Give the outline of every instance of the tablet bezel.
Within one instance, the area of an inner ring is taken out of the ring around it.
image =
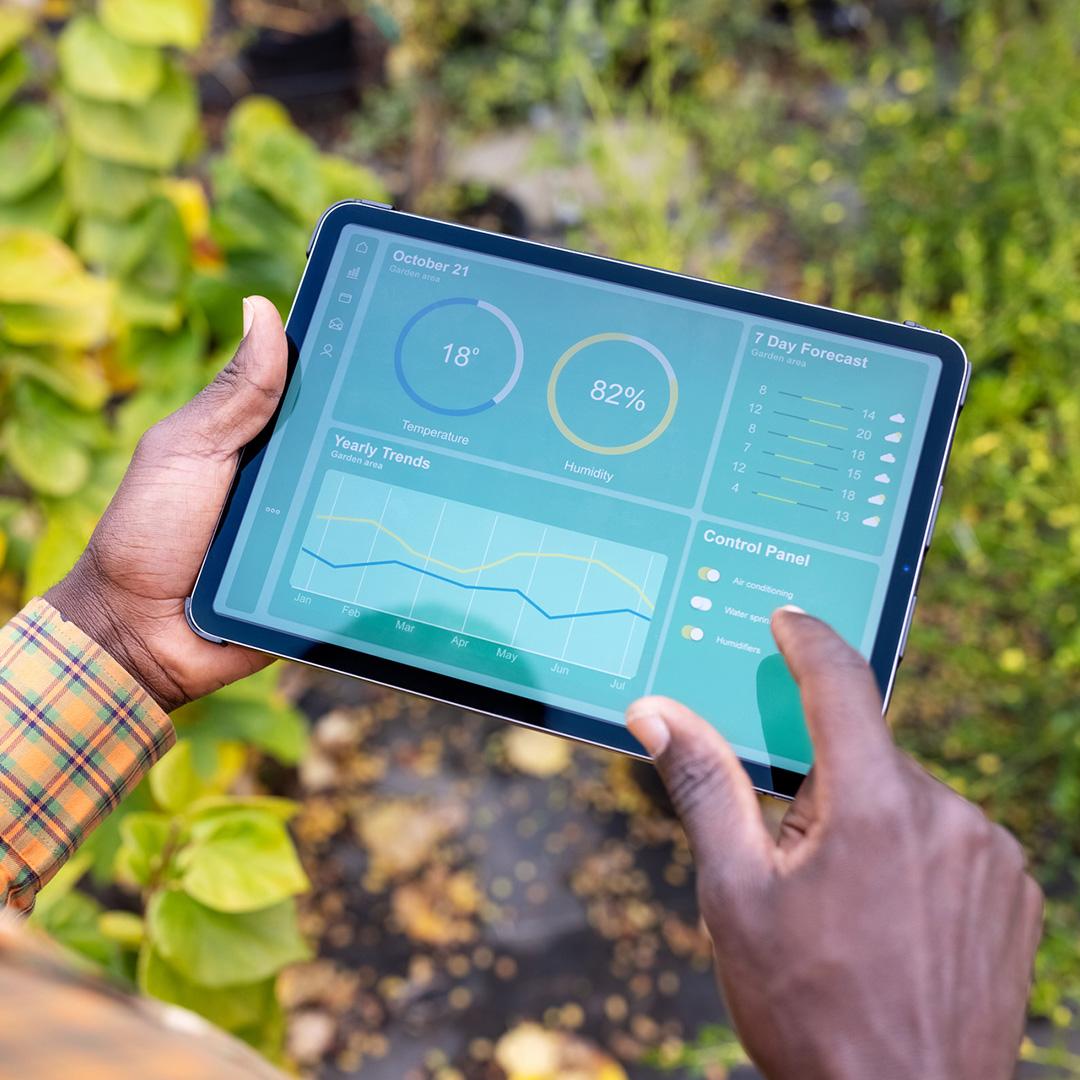
[[[307,263],[287,323],[290,380],[342,230],[354,225],[522,262],[706,304],[940,357],[942,367],[870,662],[887,705],[913,612],[917,585],[957,420],[971,368],[959,343],[946,335],[911,323],[899,324],[733,287],[595,255],[581,253],[413,215],[362,201],[348,201],[329,208],[316,226]],[[237,644],[421,695],[584,742],[644,758],[643,748],[623,726],[408,664],[262,626],[215,612],[213,603],[278,414],[244,451],[187,607],[192,630],[213,641]],[[793,797],[805,775],[747,760],[742,761],[756,789],[787,798]]]

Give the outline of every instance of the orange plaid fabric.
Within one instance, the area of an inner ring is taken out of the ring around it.
[[[0,906],[29,910],[37,893],[79,845],[173,743],[175,735],[169,718],[119,663],[41,598],[33,600],[0,631]]]

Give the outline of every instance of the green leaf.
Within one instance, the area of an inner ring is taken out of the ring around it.
[[[59,240],[40,231],[22,228],[0,228],[0,334],[16,345],[50,344],[75,347],[93,346],[100,343],[107,335],[112,304],[112,286],[86,273],[72,251]]]
[[[135,282],[129,280],[118,283],[115,305],[118,317],[124,322],[130,325],[154,328],[171,333],[176,331],[183,323],[184,309],[182,299],[178,297],[163,297],[140,288]]]
[[[98,918],[98,929],[102,936],[124,948],[134,950],[139,948],[145,936],[145,926],[142,918],[134,913],[120,910],[102,912]]]
[[[74,493],[86,482],[90,472],[90,458],[85,446],[78,442],[70,440],[52,424],[42,425],[34,415],[16,415],[8,420],[3,429],[3,446],[9,465],[35,491],[45,495],[64,496]]]
[[[55,394],[81,410],[98,410],[105,404],[110,394],[110,387],[100,368],[82,352],[43,347],[33,352],[11,352],[4,357],[9,379],[26,378],[34,380],[49,388]]]
[[[93,15],[85,14],[72,19],[65,27],[58,41],[58,56],[61,74],[70,89],[84,97],[115,102],[138,103],[146,100],[160,85],[164,69],[162,54],[155,48],[133,44],[115,37]]]
[[[144,944],[139,957],[137,975],[139,988],[145,993],[163,1001],[173,1003],[205,1017],[220,1027],[233,1032],[262,1025],[275,1008],[275,980],[270,978],[244,985],[231,986],[226,989],[211,989],[186,978],[149,944]]]
[[[81,892],[71,891],[59,898],[48,910],[47,914],[38,920],[38,924],[55,940],[69,949],[104,967],[115,958],[116,945],[101,934],[98,924],[101,906],[96,900]]]
[[[14,48],[0,59],[0,108],[7,104],[22,85],[29,73],[29,63],[23,50]]]
[[[190,264],[189,244],[177,209],[170,199],[159,197],[130,219],[124,220],[87,216],[80,220],[75,249],[86,262],[103,270],[111,276],[132,278],[140,292],[171,296],[180,291],[186,283]]]
[[[307,726],[303,716],[278,693],[273,683],[263,682],[261,689],[255,685],[232,688],[189,706],[178,715],[177,722],[194,742],[234,740],[250,743],[266,751],[283,763],[294,764],[300,760],[307,745]]]
[[[228,131],[228,147],[230,159],[245,179],[269,195],[280,206],[291,212],[298,221],[306,223],[315,219],[324,207],[320,154],[313,141],[294,127],[282,109],[262,98],[254,97],[247,99],[236,107],[230,120]]]
[[[188,741],[182,740],[151,769],[148,776],[151,792],[157,805],[167,812],[176,813],[201,796],[208,793],[208,784],[195,768],[193,749]]]
[[[185,978],[212,988],[241,985],[269,978],[286,965],[309,958],[311,953],[299,934],[294,900],[288,900],[260,911],[241,914],[226,914],[205,906],[181,891],[167,890],[153,896],[148,909],[148,921],[152,943],[165,959]]]
[[[216,910],[235,913],[257,911],[306,891],[309,884],[285,826],[276,817],[253,810],[238,810],[231,814],[224,814],[196,822],[191,828],[192,839],[178,857],[182,886],[191,897]]]
[[[33,228],[59,237],[66,232],[71,222],[72,212],[61,177],[58,173],[43,185],[19,199],[11,202],[0,202],[0,227],[11,226]]]
[[[53,907],[73,890],[90,867],[92,856],[81,850],[64,864],[37,895],[30,921],[38,925],[44,925]]]
[[[148,202],[155,195],[157,175],[154,171],[105,160],[86,153],[74,145],[67,155],[64,166],[64,178],[71,203],[80,213],[102,217],[127,219]]]
[[[66,499],[61,502],[49,504],[45,529],[33,549],[23,590],[25,600],[42,594],[68,572],[82,553],[99,517],[97,509],[77,499]]]
[[[0,334],[13,344],[20,345],[54,344],[71,347],[96,346],[103,342],[108,332],[108,319],[112,304],[113,293],[109,282],[88,277],[55,298],[63,304],[0,304]]]
[[[0,114],[0,161],[4,162],[0,175],[0,201],[14,201],[33,191],[47,180],[58,167],[62,152],[62,138],[58,123],[48,108],[40,104],[22,103]]]
[[[9,5],[0,9],[0,56],[5,54],[32,32],[36,20],[29,9]]]
[[[83,267],[71,249],[55,238],[30,228],[0,228],[0,302],[21,303],[45,302],[78,285],[86,274]]]
[[[268,815],[283,823],[291,820],[299,810],[299,804],[292,800],[275,796],[212,796],[199,800],[188,807],[185,815],[187,820],[193,822],[206,821],[241,810],[256,811],[264,815]]]
[[[102,20],[112,33],[130,42],[156,46],[175,46],[192,51],[198,46],[207,32],[212,8],[212,0],[99,0],[99,12]]]
[[[169,64],[158,90],[143,103],[137,105],[96,101],[68,91],[63,96],[71,139],[85,151],[101,159],[149,169],[166,170],[173,168],[182,157],[198,119],[196,93],[190,77],[176,66]]]
[[[383,202],[391,202],[391,196],[381,181],[372,171],[342,157],[333,155],[322,155],[319,168],[322,184],[322,198],[324,207],[348,199],[365,198]]]
[[[170,818],[163,814],[146,811],[129,813],[123,819],[120,826],[121,843],[115,858],[115,872],[120,881],[138,887],[145,887],[160,874],[165,851],[172,829]]]

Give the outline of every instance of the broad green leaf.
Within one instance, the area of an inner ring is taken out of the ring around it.
[[[211,223],[212,235],[225,251],[249,251],[259,253],[289,254],[302,261],[310,232],[268,195],[254,186],[238,186],[224,194],[220,194],[213,208]]]
[[[168,65],[160,86],[146,101],[137,105],[96,101],[68,91],[63,96],[70,134],[73,141],[87,153],[106,160],[149,169],[167,170],[173,168],[182,157],[198,119],[195,89],[190,77],[174,65]]]
[[[247,143],[255,142],[269,132],[293,129],[293,124],[288,110],[278,100],[262,95],[247,95],[232,109],[227,120],[225,138],[227,151],[231,153],[237,148]]]
[[[87,448],[80,443],[69,440],[52,425],[42,426],[31,416],[16,415],[9,418],[3,429],[2,445],[9,465],[35,492],[52,496],[67,496],[79,490],[86,481],[90,472],[90,458]]]
[[[8,5],[0,9],[0,55],[5,55],[17,44],[30,34],[35,24],[35,18],[28,7],[19,7]]]
[[[198,703],[191,712],[179,718],[178,723],[190,723],[187,732],[194,741],[209,739],[216,741],[231,739],[250,743],[264,750],[285,764],[295,764],[300,760],[307,745],[307,725],[302,715],[290,706],[277,694],[268,693],[260,698],[228,698],[217,695]]]
[[[23,50],[14,48],[0,59],[0,108],[7,104],[22,85],[29,72],[29,63]]]
[[[180,740],[173,749],[154,765],[149,774],[149,783],[155,802],[165,811],[176,813],[198,798],[211,792],[210,786],[195,768],[192,746],[187,740]]]
[[[72,19],[65,27],[59,38],[58,53],[61,75],[69,88],[84,97],[115,102],[138,103],[146,100],[160,85],[164,69],[162,54],[158,49],[132,44],[113,35],[93,15],[85,14]]]
[[[120,828],[121,843],[115,857],[115,872],[120,881],[136,887],[145,887],[163,870],[162,861],[173,828],[170,819],[167,815],[147,811],[129,813],[123,818]]]
[[[281,822],[287,822],[295,816],[299,809],[299,804],[293,800],[275,796],[211,796],[197,801],[186,809],[185,818],[191,822],[203,822],[239,811],[247,810],[270,816]]]
[[[99,12],[102,20],[112,33],[130,42],[155,46],[175,46],[189,50],[196,49],[207,32],[212,8],[212,0],[99,0]]]
[[[348,199],[365,198],[383,202],[391,201],[390,194],[378,177],[370,170],[339,156],[331,155],[322,155],[319,168],[322,184],[322,197],[324,207]]]
[[[0,227],[24,227],[36,229],[57,236],[62,236],[67,230],[71,222],[72,212],[61,176],[57,173],[43,185],[18,200],[10,202],[0,202]]]
[[[0,228],[0,302],[28,303],[45,302],[79,283],[85,275],[82,265],[68,246],[51,236],[29,228]]]
[[[117,973],[122,971],[119,947],[101,932],[98,921],[102,909],[98,901],[79,891],[69,891],[59,898],[36,922],[51,937],[72,952],[96,965]]]
[[[23,590],[25,600],[42,594],[68,572],[82,553],[99,517],[98,509],[77,499],[65,499],[58,503],[49,504],[45,529],[33,549]]]
[[[30,921],[42,926],[54,906],[72,891],[89,868],[92,860],[89,854],[79,851],[61,867],[53,877],[37,895]]]
[[[141,291],[167,296],[178,292],[186,283],[190,262],[189,245],[176,207],[168,198],[158,197],[129,220],[87,216],[80,220],[75,249],[86,262],[115,277],[131,277]]]
[[[9,352],[4,359],[9,379],[24,377],[45,385],[54,393],[81,410],[99,410],[108,399],[110,392],[109,385],[100,368],[93,360],[80,351],[44,347],[32,352]]]
[[[70,201],[81,213],[103,217],[127,219],[148,202],[154,196],[157,174],[153,171],[102,159],[86,153],[77,146],[72,146],[64,162],[64,177]]]
[[[15,345],[32,345],[53,344],[74,348],[100,345],[107,337],[114,293],[110,282],[87,275],[54,295],[55,303],[0,303],[0,335]]]
[[[115,305],[118,318],[128,325],[154,328],[171,333],[177,330],[183,322],[184,306],[181,297],[164,297],[139,288],[133,281],[127,280],[119,283],[116,293]]]
[[[309,884],[284,824],[276,817],[253,810],[238,810],[233,813],[197,821],[191,828],[191,841],[179,855],[177,861],[184,891],[205,905],[224,912],[248,912],[262,909],[308,890]]]
[[[126,949],[137,950],[145,938],[145,926],[142,918],[131,912],[119,910],[101,912],[98,918],[98,928],[102,936]]]
[[[314,221],[324,209],[323,182],[319,153],[311,139],[291,126],[285,127],[268,126],[265,130],[252,130],[251,125],[242,125],[229,151],[234,163],[248,180],[301,222]]]
[[[161,1000],[175,1004],[206,1017],[220,1027],[233,1032],[260,1026],[275,1007],[275,980],[271,978],[245,985],[230,986],[226,989],[211,989],[186,978],[149,944],[144,944],[139,957],[137,975],[139,988],[145,993]]]
[[[23,197],[43,184],[58,167],[62,152],[62,138],[59,125],[49,109],[40,104],[20,103],[0,114],[0,162],[4,162],[0,174],[0,201],[12,201]]]
[[[205,906],[181,891],[164,890],[153,897],[148,908],[148,923],[153,946],[182,976],[211,988],[242,985],[268,978],[288,964],[309,958],[311,953],[299,933],[294,900],[288,900],[260,911],[241,914],[226,914]]]

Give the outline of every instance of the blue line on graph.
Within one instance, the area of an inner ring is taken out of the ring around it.
[[[366,568],[381,566],[396,565],[466,590],[514,594],[518,596],[547,619],[552,621],[576,618],[622,614],[628,614],[647,622],[651,621],[650,617],[629,608],[609,609],[559,614],[551,614],[525,594],[522,590],[511,587],[482,586],[463,583],[406,562],[396,559],[390,559],[345,563],[335,563],[321,556],[306,547],[301,547],[302,551],[332,569]]]

